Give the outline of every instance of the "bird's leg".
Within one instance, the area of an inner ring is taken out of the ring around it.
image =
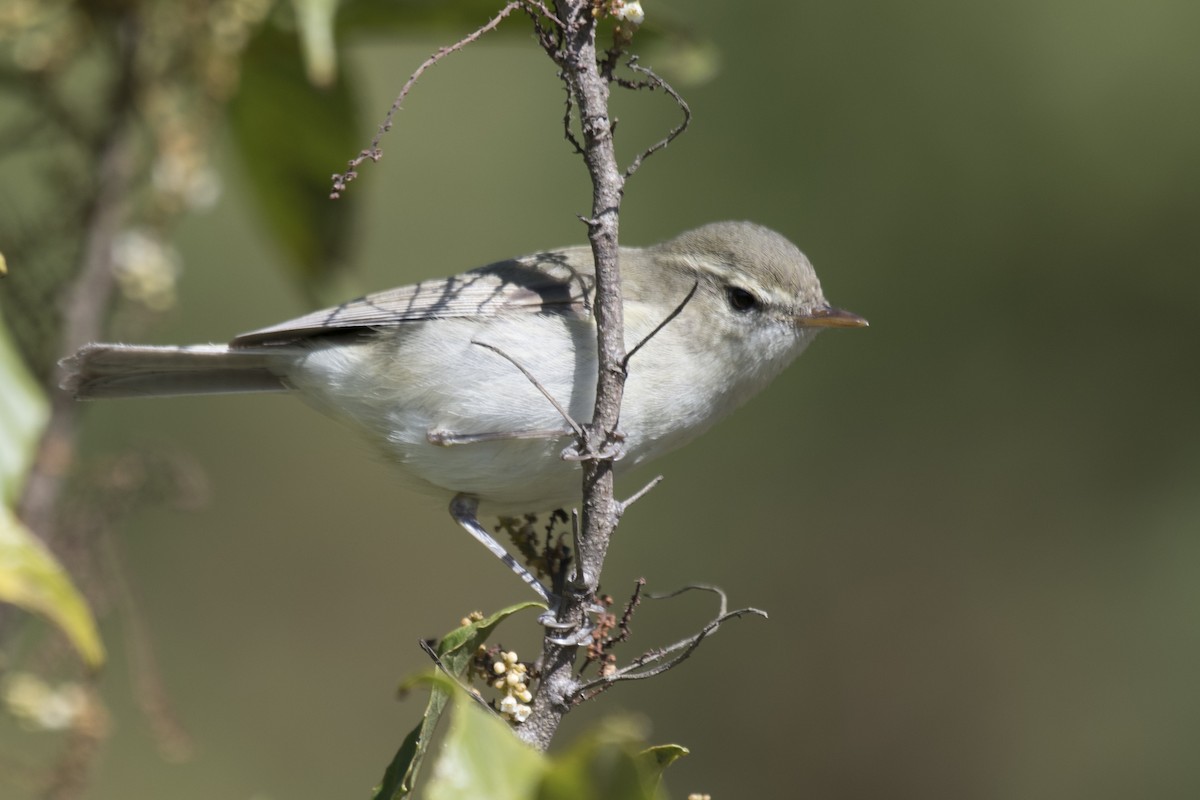
[[[477,520],[478,501],[474,496],[460,493],[452,499],[449,509],[455,521],[511,569],[519,577],[525,582],[549,605],[554,604],[554,595],[527,569],[513,558],[483,527]]]
[[[548,606],[548,611],[539,617],[539,623],[550,630],[570,632],[569,636],[552,640],[559,644],[579,644],[590,638],[591,628],[586,619],[582,624],[557,620],[557,611],[562,599],[550,591],[527,569],[513,558],[483,527],[477,519],[478,499],[470,495],[460,493],[451,500],[449,511],[456,522],[505,564],[537,593]]]

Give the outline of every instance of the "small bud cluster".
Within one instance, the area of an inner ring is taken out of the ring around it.
[[[636,0],[632,2],[621,2],[621,0],[616,0],[613,4],[613,16],[619,20],[625,21],[635,25],[639,25],[645,20],[645,13],[640,2]]]
[[[29,729],[48,731],[59,731],[78,727],[89,711],[89,703],[86,690],[78,683],[64,683],[55,688],[33,673],[15,672],[8,676],[0,692],[0,697],[7,711]]]
[[[645,18],[645,13],[641,3],[637,0],[597,0],[593,9],[593,16],[599,18],[606,15],[610,16],[619,22],[626,22],[635,27],[641,24]]]
[[[499,705],[500,714],[510,722],[522,723],[529,717],[531,710],[532,695],[527,686],[527,666],[519,661],[518,655],[513,651],[500,652],[499,658],[492,662],[492,672],[496,677],[492,684],[494,688],[505,693]]]
[[[498,705],[499,712],[507,720],[516,724],[524,722],[532,712],[530,705],[534,696],[528,687],[531,676],[528,665],[520,662],[517,653],[510,651],[505,651],[502,646],[488,646],[480,644],[476,653],[471,668],[471,674],[481,678],[487,683],[504,694]]]
[[[182,260],[177,251],[166,242],[159,233],[150,229],[137,228],[123,231],[114,236],[111,253],[113,269],[119,288],[126,297],[147,307],[153,311],[166,311],[176,303],[176,284],[182,272]]]

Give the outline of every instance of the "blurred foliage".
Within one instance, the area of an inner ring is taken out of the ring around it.
[[[69,639],[86,665],[94,669],[103,665],[105,653],[92,612],[83,596],[75,587],[61,565],[41,541],[22,525],[7,507],[0,505],[0,602],[12,604],[34,613],[41,614],[55,624]]]
[[[47,617],[68,637],[88,667],[98,668],[104,660],[104,650],[91,610],[62,567],[42,542],[19,521],[11,510],[22,485],[25,473],[48,416],[46,399],[27,373],[5,332],[0,314],[0,385],[5,388],[0,394],[0,604],[8,603]]]
[[[252,192],[256,196],[263,220],[295,270],[294,281],[317,305],[341,301],[329,284],[348,264],[353,243],[352,224],[358,202],[354,192],[334,203],[329,200],[330,175],[363,145],[357,121],[360,117],[352,87],[353,81],[344,65],[337,70],[342,79],[316,87],[299,68],[301,48],[294,36],[270,26],[262,28],[244,53],[241,87],[229,106],[230,128]]]
[[[106,561],[95,553],[104,531],[150,483],[117,466],[100,479],[112,507],[83,509],[91,495],[73,486],[74,503],[46,525],[79,530],[33,531],[9,512],[39,439],[45,399],[19,375],[27,367],[42,386],[52,387],[56,359],[89,338],[102,335],[101,322],[114,310],[111,330],[123,339],[176,306],[186,261],[174,242],[176,228],[190,215],[219,203],[225,184],[213,163],[213,148],[224,132],[241,161],[244,185],[255,202],[261,230],[282,254],[290,284],[312,302],[335,302],[344,290],[344,270],[353,262],[360,191],[333,204],[329,200],[330,175],[365,144],[361,94],[365,83],[342,54],[347,37],[412,35],[433,29],[456,31],[496,13],[496,3],[393,2],[388,0],[191,0],[180,3],[64,0],[13,0],[0,8],[0,270],[0,315],[16,346],[0,360],[0,376],[8,388],[0,407],[5,506],[0,509],[0,600],[44,615],[61,627],[89,667],[98,667],[105,656],[89,606],[40,537],[71,551],[71,569],[94,570]],[[80,720],[104,715],[98,699],[72,681],[55,690],[37,674],[13,671],[21,661],[41,661],[41,674],[63,670],[63,660],[42,655],[54,648],[36,638],[0,668],[15,677],[7,708],[15,717],[31,720],[66,702],[76,688],[90,698],[72,707]],[[657,22],[647,27],[646,40],[675,48],[684,78],[703,78],[711,72],[710,48],[694,40],[681,26]],[[438,689],[396,776],[405,787],[415,775],[446,696]],[[52,782],[69,774],[75,787],[86,786],[87,762],[67,750],[61,763],[48,769]],[[494,625],[523,604],[472,627],[466,651],[473,651]],[[55,482],[71,455],[48,453]],[[446,639],[445,664],[459,663],[455,633]],[[86,575],[85,585],[120,583],[119,575]],[[171,716],[147,701],[151,722]],[[0,616],[0,634],[12,634],[12,618]],[[85,725],[92,745],[104,727]],[[179,476],[169,468],[160,475],[168,485]],[[508,24],[505,33],[527,32],[527,26]],[[138,456],[121,463],[149,463]]]
[[[771,632],[738,631],[664,680],[624,686],[596,705],[635,708],[655,721],[655,739],[685,741],[696,755],[672,767],[672,780],[728,797],[1105,799],[1195,797],[1200,791],[1194,744],[1200,732],[1200,437],[1195,222],[1200,204],[1200,6],[1191,0],[803,3],[651,2],[647,24],[669,11],[721,48],[718,79],[686,93],[696,123],[635,180],[625,196],[621,240],[644,245],[715,218],[752,218],[788,234],[813,258],[830,299],[871,319],[869,333],[823,339],[747,409],[657,466],[669,478],[626,516],[607,567],[611,586],[644,574],[659,589],[705,578],[772,612]],[[198,743],[192,763],[170,763],[130,681],[137,658],[114,651],[101,688],[115,721],[90,786],[95,800],[147,797],[362,797],[416,713],[386,702],[397,676],[428,664],[412,638],[446,628],[446,603],[500,608],[522,591],[469,543],[338,428],[277,397],[91,407],[85,454],[171,437],[208,468],[217,501],[200,516],[149,508],[121,530],[128,577],[163,665],[159,688]],[[578,164],[561,141],[561,93],[517,17],[485,42],[431,70],[363,190],[354,264],[371,288],[399,285],[539,248],[581,242],[588,194]],[[74,82],[4,68],[0,94],[0,248],[9,259],[0,302],[57,337],[53,293],[17,283],[73,263],[92,179],[87,148],[62,146],[61,117],[38,122],[25,111],[46,85],[75,89],[68,110],[99,127],[112,83],[110,29],[76,16],[77,4],[5,0],[0,15],[29,7],[57,21],[22,47],[26,63],[85,58]],[[207,214],[180,214],[173,232],[140,239],[177,250],[181,303],[154,333],[160,340],[204,341],[305,311],[229,136],[207,167],[227,187]],[[335,18],[337,55],[351,68],[361,130],[368,136],[415,64],[493,12],[478,2],[347,2]],[[674,122],[674,109],[618,94],[618,147],[656,140]],[[0,779],[33,775],[3,797],[39,796],[36,778],[0,716]],[[409,26],[384,19],[387,7],[427,14]],[[36,371],[44,376],[60,351],[48,340]],[[44,736],[34,766],[50,761],[57,741]],[[671,641],[652,620],[637,633]],[[276,7],[270,25],[285,26],[291,9]],[[364,141],[330,162],[337,171]],[[129,331],[132,303],[114,322]],[[450,574],[463,598],[445,594]]]
[[[64,290],[90,248],[117,248],[114,242],[89,240],[101,204],[120,204],[126,231],[139,231],[143,241],[163,244],[180,213],[214,203],[218,182],[209,162],[209,150],[225,106],[237,87],[241,52],[269,9],[269,0],[218,0],[184,3],[79,3],[66,0],[12,0],[0,14],[0,135],[0,165],[0,233],[11,271],[0,293],[0,305],[27,364],[45,381],[60,354]],[[117,197],[110,196],[115,187],[104,184],[106,159],[125,136],[137,142],[135,180]],[[144,248],[113,253],[115,272],[133,286],[147,273]],[[157,308],[169,304],[174,276],[168,271],[155,277],[159,288],[148,292]]]
[[[219,198],[221,182],[210,161],[214,139],[227,119],[264,227],[294,269],[294,285],[313,302],[332,302],[343,288],[339,280],[353,256],[355,192],[336,204],[328,201],[330,176],[366,143],[359,97],[363,83],[341,56],[338,44],[349,37],[415,35],[463,30],[495,14],[497,3],[370,0],[190,0],[184,3],[11,0],[0,13],[0,186],[0,241],[14,272],[0,293],[0,303],[27,364],[43,380],[59,354],[63,292],[86,252],[90,227],[104,188],[98,180],[105,154],[116,138],[128,134],[138,140],[136,175],[128,192],[117,200],[125,207],[124,229],[113,245],[114,268],[125,298],[154,313],[171,307],[181,266],[168,241],[180,215],[209,207]],[[645,45],[668,61],[677,79],[692,83],[710,78],[715,68],[714,47],[661,14],[644,26]],[[506,35],[526,32],[521,23],[511,22],[498,29]]]
[[[663,770],[675,759],[658,759],[654,753],[670,752],[677,757],[687,751],[674,745],[645,751],[639,726],[627,720],[610,719],[592,728],[590,732],[564,752],[552,758],[538,752],[519,741],[496,715],[487,713],[458,690],[453,706],[452,721],[448,737],[436,760],[425,794],[431,800],[527,800],[657,800],[665,796],[658,790]]]
[[[0,314],[0,385],[4,385],[4,391],[0,393],[0,504],[10,506],[16,502],[27,470],[49,414],[48,404],[44,394],[25,368],[3,325],[3,314]]]

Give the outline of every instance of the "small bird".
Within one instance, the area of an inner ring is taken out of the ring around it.
[[[597,377],[593,255],[589,247],[574,247],[509,259],[455,276],[384,291],[239,336],[226,345],[158,346],[91,343],[61,362],[67,373],[61,385],[80,399],[288,391],[364,433],[418,489],[448,499],[455,519],[549,600],[547,592],[491,538],[477,521],[478,514],[516,515],[576,505],[582,493],[578,462],[564,457],[574,439],[575,423],[591,420]],[[766,386],[826,327],[865,327],[865,319],[827,304],[809,259],[781,234],[750,222],[717,222],[647,248],[619,249],[627,351],[631,353],[620,420],[623,456],[617,463],[618,474],[684,445]]]

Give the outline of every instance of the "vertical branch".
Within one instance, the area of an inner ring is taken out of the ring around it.
[[[592,3],[587,0],[556,0],[556,12],[561,25],[557,51],[550,54],[560,66],[571,98],[578,111],[582,136],[582,153],[593,183],[592,213],[586,220],[596,271],[595,315],[597,326],[598,377],[594,413],[580,443],[583,471],[582,529],[577,556],[581,584],[565,595],[559,610],[559,620],[581,620],[596,590],[608,545],[620,514],[614,495],[614,457],[618,440],[616,435],[625,380],[623,314],[618,261],[619,210],[625,177],[617,164],[608,109],[609,87],[597,61],[596,26]],[[572,670],[578,646],[554,641],[549,637],[544,641],[541,681],[530,718],[517,730],[522,739],[543,749],[547,747],[569,706],[577,683]]]
[[[127,19],[118,27],[115,45],[118,49],[118,78],[110,103],[112,121],[110,131],[97,145],[96,193],[88,209],[80,268],[64,295],[63,329],[59,353],[71,353],[87,342],[99,339],[115,286],[112,265],[112,247],[128,209],[128,197],[138,164],[136,131],[128,118],[134,102],[135,89],[134,50],[136,33],[132,19]],[[55,538],[54,519],[65,473],[73,457],[75,442],[75,425],[79,407],[70,395],[50,387],[51,415],[36,453],[17,507],[17,514],[31,530],[50,543]]]

